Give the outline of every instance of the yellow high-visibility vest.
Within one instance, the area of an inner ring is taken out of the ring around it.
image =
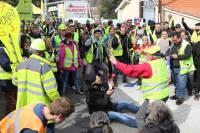
[[[72,55],[72,50],[70,48],[66,47],[65,48],[65,55],[66,53],[64,61],[64,66],[65,68],[69,68],[72,64],[73,62],[74,64],[74,65],[77,69],[79,64],[78,63],[78,51],[76,46],[75,45],[74,43],[74,52]]]
[[[193,59],[192,54],[190,58],[185,60],[181,60],[179,61],[180,63],[180,73],[181,75],[186,74],[195,70]],[[183,40],[181,46],[181,48],[179,50],[178,55],[183,55],[185,50],[185,49],[189,44],[187,41]]]
[[[155,100],[160,100],[169,96],[169,92],[168,77],[167,65],[164,61],[163,59],[155,59],[157,60],[149,61],[147,62],[150,64],[152,71],[152,77],[147,79],[146,78],[142,78],[142,83],[140,88],[142,92],[142,97],[143,95],[144,99]]]

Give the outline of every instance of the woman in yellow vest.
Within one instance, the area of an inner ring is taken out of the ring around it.
[[[0,132],[3,133],[31,133],[35,132],[40,133],[45,133],[49,131],[48,128],[47,121],[49,120],[53,120],[57,123],[64,121],[65,119],[73,113],[75,109],[73,104],[68,98],[64,97],[60,97],[52,102],[49,106],[45,105],[46,104],[38,103],[32,104],[16,110],[11,113],[4,118],[4,119],[0,121]]]
[[[80,92],[80,88],[78,84],[77,71],[81,64],[82,64],[80,56],[80,53],[73,39],[73,34],[70,32],[69,31],[66,35],[66,40],[62,43],[61,43],[59,55],[59,67],[61,71],[63,71],[64,76],[63,83],[62,91],[62,95],[64,95],[66,90],[69,79],[69,74],[72,73],[73,75],[73,80],[74,84],[73,89],[76,93],[83,94]]]

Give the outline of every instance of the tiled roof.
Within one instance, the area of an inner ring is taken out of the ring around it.
[[[200,18],[200,0],[162,0],[162,3],[163,7],[170,9],[174,11],[180,12],[185,14]]]

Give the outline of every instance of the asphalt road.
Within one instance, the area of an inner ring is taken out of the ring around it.
[[[86,132],[89,125],[89,115],[85,101],[85,96],[76,95],[69,93],[71,94],[67,94],[68,97],[73,100],[74,104],[75,102],[76,109],[75,113],[74,113],[62,123],[56,126],[56,133],[77,133]],[[113,121],[111,125],[114,131],[114,133],[135,133],[136,131],[136,129]],[[135,101],[128,97],[124,92],[117,88],[112,96],[112,101],[116,101],[125,100],[133,102],[135,102]],[[134,115],[134,114],[126,112],[128,113],[127,114],[135,116]]]
[[[200,111],[200,101],[195,101],[193,100],[194,96],[191,97],[186,97],[185,101],[182,105],[178,106],[177,106],[173,100],[169,100],[168,99],[167,104],[172,111],[175,121],[178,125],[181,131],[181,133],[199,133],[200,131],[200,125],[199,127],[200,117],[199,113]],[[84,95],[82,96],[68,92],[67,91],[67,96],[73,101],[76,107],[75,113],[74,113],[63,122],[57,125],[56,126],[56,133],[81,133],[86,131],[89,125],[89,115],[85,101],[85,97]],[[112,100],[114,101],[127,100],[137,104],[142,104],[143,100],[141,96],[141,92],[138,88],[138,86],[130,87],[124,87],[124,84],[120,84],[119,89],[116,89],[113,95],[112,96]],[[114,133],[136,133],[137,129],[126,126],[122,124],[116,122],[112,122],[112,127],[114,131]],[[0,120],[3,116],[3,114],[4,106],[5,102],[1,93],[0,94]],[[174,88],[172,85],[171,87],[171,94],[172,96],[174,92]],[[133,115],[135,114],[130,113],[127,114],[135,116]],[[134,82],[134,80],[131,81]]]

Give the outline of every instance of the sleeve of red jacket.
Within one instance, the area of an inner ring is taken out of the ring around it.
[[[129,77],[137,78],[141,77],[139,78],[150,78],[152,75],[152,71],[151,67],[149,63],[145,63],[137,65],[129,65],[118,62],[117,61],[116,67],[117,69]]]
[[[64,69],[64,65],[65,53],[65,45],[63,44],[60,45],[59,56],[59,66],[60,70],[63,70]]]

